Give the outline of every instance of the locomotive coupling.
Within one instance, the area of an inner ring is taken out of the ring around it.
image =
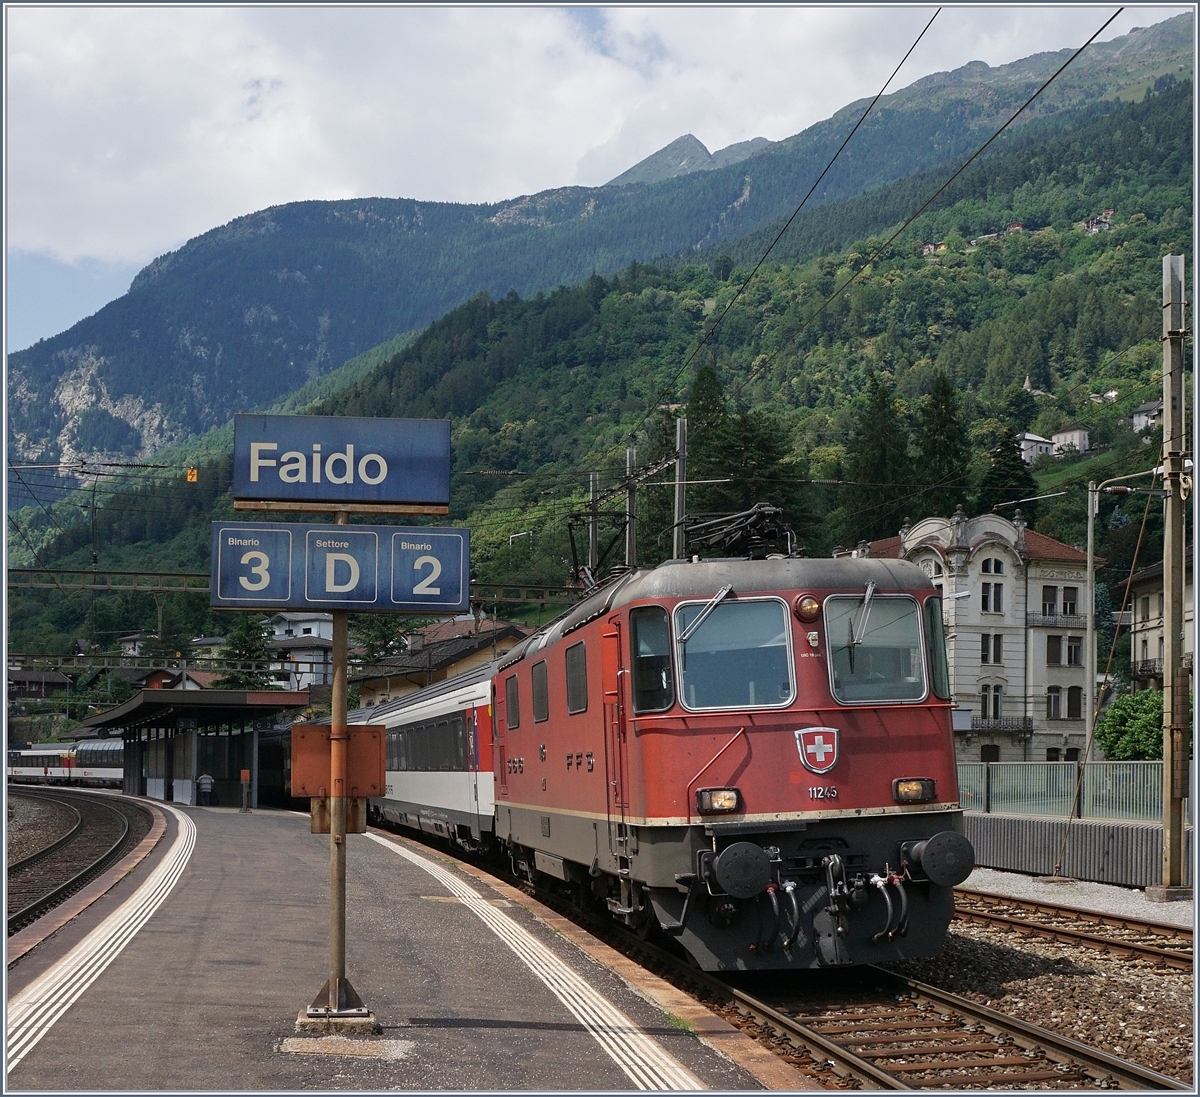
[[[914,878],[924,877],[938,886],[953,887],[963,882],[970,874],[975,866],[974,851],[969,841],[960,833],[953,831],[942,831],[928,839],[902,843],[901,852],[906,871]],[[919,873],[912,872],[915,867]]]

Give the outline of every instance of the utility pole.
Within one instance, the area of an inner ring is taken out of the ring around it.
[[[626,543],[625,564],[631,568],[636,567],[636,482],[633,478],[636,470],[636,448],[631,447],[626,449],[626,477],[629,482],[627,490],[626,507]]]
[[[590,504],[588,528],[588,566],[589,572],[594,582],[599,565],[599,537],[598,522],[599,472],[591,472],[589,477],[590,483]]]
[[[675,475],[673,558],[679,560],[684,558],[686,550],[684,519],[686,512],[686,476],[687,454],[687,418],[677,418],[676,442],[677,452]]]
[[[1163,256],[1163,429],[1162,462],[1165,499],[1163,572],[1164,576],[1163,767],[1163,860],[1161,885],[1145,889],[1147,900],[1162,901],[1191,898],[1192,889],[1183,884],[1183,800],[1187,797],[1189,767],[1187,718],[1190,675],[1182,667],[1183,643],[1185,476],[1186,443],[1183,380],[1183,344],[1185,335],[1184,256]]]

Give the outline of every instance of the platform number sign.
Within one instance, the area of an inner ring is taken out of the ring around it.
[[[212,523],[213,577],[210,603],[215,607],[253,609],[315,609],[366,612],[462,612],[469,608],[469,531],[465,529],[340,526],[330,524],[226,523]]]

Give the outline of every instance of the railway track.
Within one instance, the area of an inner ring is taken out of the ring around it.
[[[1193,969],[1193,936],[1191,928],[1136,919],[1073,907],[1019,899],[970,889],[955,889],[955,917],[960,920],[999,927],[1021,934],[1042,937],[1186,970]]]
[[[7,871],[8,896],[7,903],[8,936],[31,923],[71,895],[125,852],[131,842],[140,839],[149,828],[149,818],[143,810],[124,800],[55,788],[47,791],[22,790],[21,795],[51,801],[77,816],[77,821],[68,832],[36,852],[9,865]]]
[[[622,928],[609,919],[583,910],[559,893],[543,891],[488,864],[472,863],[516,886],[675,985],[699,997],[740,1028],[772,1047],[798,1070],[825,1088],[904,1089],[947,1088],[957,1090],[1006,1088],[1156,1090],[1191,1091],[1191,1085],[913,979],[873,967],[829,969],[802,973],[732,973],[729,977],[698,971],[673,951]],[[430,844],[442,854],[447,852],[444,844]]]

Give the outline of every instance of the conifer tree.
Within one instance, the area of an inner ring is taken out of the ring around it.
[[[921,510],[924,515],[950,516],[959,503],[965,503],[969,490],[968,475],[970,452],[965,431],[961,422],[959,400],[952,382],[944,371],[939,370],[920,410],[918,435],[916,441],[919,479],[925,486]]]
[[[235,666],[225,676],[213,683],[216,689],[265,689],[277,687],[266,667],[272,656],[268,643],[270,631],[265,616],[249,613],[237,613],[227,634],[223,658]]]
[[[854,485],[846,489],[846,497],[835,518],[842,543],[853,544],[860,540],[876,540],[896,534],[912,501],[908,432],[900,417],[892,389],[879,375],[872,373],[868,383],[868,401],[859,418],[847,448],[847,470]]]
[[[1029,500],[1037,494],[1037,485],[1031,471],[1022,458],[1020,446],[1016,433],[1006,428],[999,443],[991,452],[991,466],[982,481],[976,510],[980,514],[990,511],[997,504],[1023,499]],[[1032,525],[1038,508],[1035,502],[1028,501],[1021,504],[1021,509],[1027,522]],[[1001,513],[1010,518],[1014,512],[1014,508],[1006,508]]]

